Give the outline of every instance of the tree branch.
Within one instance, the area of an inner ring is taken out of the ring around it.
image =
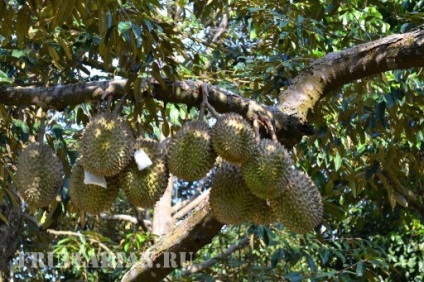
[[[147,251],[143,255],[140,261],[133,265],[130,271],[125,274],[122,280],[123,282],[134,281],[160,281],[175,269],[174,268],[158,267],[159,265],[162,266],[166,263],[165,256],[172,254],[176,255],[175,260],[178,268],[184,263],[180,254],[190,252],[196,253],[201,248],[210,242],[221,229],[223,225],[211,216],[211,212],[207,197],[202,201],[197,210],[193,212],[190,216],[179,225],[170,233],[166,235]]]
[[[249,244],[250,239],[249,237],[245,237],[240,241],[231,245],[222,253],[210,259],[199,264],[189,266],[189,267],[181,273],[184,275],[188,275],[197,272],[201,271],[212,266],[221,260],[227,257],[236,251],[243,248]]]
[[[198,197],[201,193],[201,189],[197,188],[197,191],[188,199],[184,200],[180,202],[179,202],[173,206],[172,207],[172,214],[174,214],[184,207],[189,204]]]
[[[173,217],[176,221],[177,220],[183,217],[189,212],[195,208],[200,203],[206,198],[210,195],[209,194],[210,190],[207,190],[196,198],[191,202],[174,214]]]
[[[138,224],[139,223],[136,217],[124,214],[113,214],[101,213],[100,216],[100,218],[107,220],[113,220],[126,221],[130,222],[134,224]],[[144,219],[144,224],[147,226],[151,226],[151,221],[145,220]]]
[[[95,238],[92,236],[88,236],[82,233],[80,233],[69,231],[63,231],[59,230],[47,229],[46,232],[53,235],[60,236],[68,236],[83,237],[87,237],[87,238],[90,243],[94,243],[98,245],[99,247],[103,249],[109,253],[113,253],[108,247],[99,240]]]
[[[0,103],[8,105],[15,105],[26,106],[35,105],[53,109],[62,110],[68,106],[74,106],[85,102],[96,101],[100,100],[104,93],[112,93],[115,99],[119,98],[126,94],[126,89],[127,79],[122,80],[102,81],[63,85],[52,87],[0,87]],[[298,124],[292,117],[284,114],[281,110],[276,107],[265,106],[227,90],[214,86],[208,85],[208,102],[212,106],[219,112],[235,112],[240,114],[251,120],[256,115],[261,119],[265,120],[269,119],[275,121],[275,126],[279,139],[286,147],[290,147],[299,141],[301,136],[307,133],[312,133],[308,126]],[[154,80],[149,78],[141,83],[150,83],[153,89],[152,93],[144,93],[144,98],[154,98],[162,101],[174,103],[183,103],[189,106],[199,106],[202,101],[202,85],[205,83],[198,81],[173,81],[165,80],[168,88],[164,89]]]
[[[424,30],[417,30],[403,34],[395,34],[378,40],[355,46],[340,52],[330,53],[314,62],[293,80],[293,84],[285,91],[280,95],[280,108],[284,113],[295,116],[299,119],[300,124],[304,123],[308,120],[307,115],[311,113],[319,100],[326,94],[340,86],[358,79],[395,69],[404,69],[414,67],[424,67]]]

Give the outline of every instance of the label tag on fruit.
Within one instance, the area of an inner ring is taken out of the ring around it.
[[[141,150],[136,150],[134,154],[134,157],[139,170],[141,170],[145,169],[149,167],[153,164],[151,160],[148,156],[144,151],[143,149],[139,149]]]
[[[104,176],[96,175],[92,173],[85,170],[84,171],[84,184],[86,184],[97,185],[107,189],[107,184]]]

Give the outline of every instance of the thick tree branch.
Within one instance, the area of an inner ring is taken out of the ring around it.
[[[126,86],[127,80],[102,81],[63,85],[52,87],[0,87],[0,103],[8,105],[16,105],[25,106],[36,105],[41,107],[61,110],[68,106],[74,106],[86,102],[95,101],[99,101],[105,93],[113,93],[115,99],[123,96],[126,92]],[[276,107],[268,107],[243,97],[232,92],[215,86],[208,85],[208,102],[219,112],[235,112],[240,114],[251,120],[257,115],[259,119],[275,121],[274,125],[282,143],[289,147],[298,142],[301,136],[306,133],[311,133],[311,129],[306,126],[300,125],[290,116],[286,115]],[[200,106],[202,99],[202,87],[204,83],[199,81],[167,81],[167,88],[163,89],[155,80],[151,79],[143,82],[149,82],[153,89],[152,93],[143,93],[146,98],[154,98],[162,101],[174,103],[183,103],[189,106]]]
[[[296,116],[301,124],[307,122],[307,115],[311,113],[319,100],[330,91],[355,80],[390,70],[399,69],[404,69],[414,67],[424,67],[424,30],[418,30],[409,33],[392,35],[378,40],[355,46],[340,52],[331,53],[315,61],[293,80],[293,84],[285,91],[280,95],[280,108],[285,113],[291,115]]]
[[[200,204],[198,209],[179,225],[170,233],[165,236],[152,247],[144,253],[140,261],[133,265],[130,271],[125,274],[122,281],[126,282],[131,281],[160,281],[175,269],[163,267],[166,262],[166,258],[170,258],[176,255],[175,260],[178,267],[184,263],[182,254],[189,258],[188,252],[196,253],[201,248],[210,242],[221,229],[223,225],[211,216],[211,211],[207,198]]]

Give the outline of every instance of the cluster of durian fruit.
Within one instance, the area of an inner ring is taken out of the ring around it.
[[[323,213],[322,199],[317,188],[307,175],[295,169],[293,161],[285,148],[275,140],[263,139],[258,144],[250,124],[240,115],[233,113],[221,115],[211,129],[208,123],[202,120],[191,121],[184,124],[171,140],[167,149],[158,142],[140,137],[135,140],[131,127],[126,120],[113,113],[103,113],[94,117],[87,126],[80,141],[79,158],[72,169],[69,187],[72,204],[81,211],[97,214],[110,208],[118,195],[119,189],[122,189],[132,204],[139,207],[150,208],[160,199],[166,189],[170,172],[181,180],[194,181],[204,178],[213,167],[218,166],[213,178],[209,200],[213,213],[218,220],[226,224],[240,224],[246,222],[257,224],[269,224],[280,220],[288,230],[300,233],[309,231],[320,223]],[[63,182],[63,167],[53,150],[47,145],[33,142],[23,150],[18,161],[15,183],[22,197],[33,207],[44,207],[54,200]]]

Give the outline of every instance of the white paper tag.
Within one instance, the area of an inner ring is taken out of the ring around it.
[[[107,184],[104,176],[96,175],[92,173],[85,170],[84,171],[84,184],[89,184],[96,185],[100,186],[104,188],[107,188]]]
[[[137,164],[139,170],[141,170],[145,169],[149,167],[153,164],[151,160],[148,156],[144,151],[143,149],[139,149],[141,150],[136,150],[134,153],[134,157]]]

